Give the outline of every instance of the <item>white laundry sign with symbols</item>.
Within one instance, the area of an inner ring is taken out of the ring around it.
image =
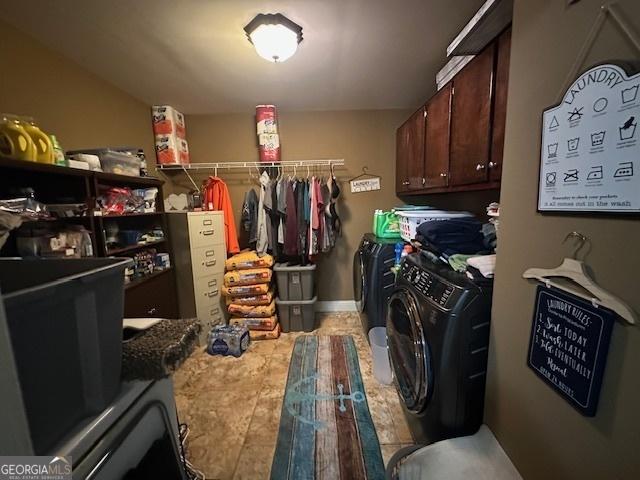
[[[560,104],[543,111],[541,157],[538,206],[539,211],[566,211],[615,213],[640,212],[640,131],[637,127],[640,116],[640,73],[630,76],[622,67],[612,64],[603,64],[594,67],[579,76],[567,89]]]
[[[350,188],[352,193],[357,193],[370,191],[377,190],[381,190],[381,181],[380,177],[373,177],[375,178],[359,179],[350,181]]]

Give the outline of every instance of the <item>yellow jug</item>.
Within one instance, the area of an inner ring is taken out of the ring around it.
[[[0,121],[0,150],[2,154],[14,159],[30,161],[36,161],[36,147],[33,141],[29,135],[21,125],[15,116],[7,115],[3,115]]]
[[[36,161],[41,163],[54,164],[54,152],[52,143],[48,135],[41,131],[35,123],[33,118],[29,117],[22,117],[20,124],[30,137],[34,144],[36,152]]]

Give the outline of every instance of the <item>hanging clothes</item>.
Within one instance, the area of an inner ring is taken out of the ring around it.
[[[299,180],[296,187],[297,203],[297,208],[298,216],[297,214],[298,226],[298,253],[301,257],[306,258],[307,250],[308,222],[306,219],[309,214],[308,209],[304,207],[309,205],[308,200],[304,200],[308,197],[308,189],[305,181]]]
[[[286,211],[287,197],[286,184],[287,182],[283,179],[278,179],[276,188],[277,200],[277,213],[279,218],[278,225],[278,243],[284,246],[285,240],[285,231]]]
[[[204,186],[204,194],[206,210],[219,210],[223,212],[224,219],[226,244],[228,253],[234,254],[240,251],[233,210],[228,189],[224,181],[217,177],[209,177]]]
[[[323,239],[324,239],[322,251],[326,252],[335,246],[335,237],[332,226],[331,219],[330,205],[331,195],[327,182],[323,182],[321,188],[321,192],[324,208],[322,213],[322,217],[324,222]]]
[[[328,186],[331,193],[331,197],[329,205],[327,206],[329,214],[331,217],[331,221],[332,229],[336,237],[340,235],[341,227],[341,222],[337,212],[337,201],[340,194],[340,189],[337,180],[332,172],[328,182]]]
[[[267,221],[267,215],[264,206],[265,200],[266,188],[269,182],[269,176],[265,170],[260,177],[260,191],[257,218],[257,236],[256,251],[261,256],[267,253],[268,244]]]
[[[241,222],[243,229],[247,236],[248,244],[253,245],[257,240],[257,227],[258,205],[258,197],[254,189],[252,187],[245,195],[242,209]]]
[[[286,209],[285,228],[284,251],[285,255],[294,256],[298,256],[298,229],[297,206],[294,191],[294,182],[290,181],[286,181]]]
[[[274,205],[273,198],[274,182],[269,179],[265,188],[265,193],[263,205],[265,210],[266,218],[266,224],[268,244],[268,250],[275,252],[276,246],[276,241],[277,229],[275,232],[273,226],[274,226],[273,217]]]

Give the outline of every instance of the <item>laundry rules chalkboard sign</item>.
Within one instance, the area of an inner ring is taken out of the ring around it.
[[[612,329],[616,316],[614,312],[602,307],[597,307],[579,297],[558,289],[538,286],[527,363],[532,370],[579,411],[586,416],[594,416],[596,412]]]

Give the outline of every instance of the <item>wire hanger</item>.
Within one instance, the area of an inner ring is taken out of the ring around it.
[[[585,263],[577,259],[578,254],[588,241],[587,237],[578,232],[572,231],[565,237],[563,244],[570,238],[578,238],[578,245],[575,249],[571,258],[565,258],[560,266],[551,269],[537,268],[529,268],[523,274],[523,278],[536,280],[545,284],[548,288],[552,286],[565,291],[589,301],[595,306],[603,306],[615,312],[630,324],[636,324],[637,314],[622,300],[600,287],[588,273]],[[572,281],[590,293],[591,297],[582,291],[569,285],[552,280],[554,278],[564,278]]]
[[[364,177],[369,177],[380,178],[379,176],[374,174],[370,174],[368,171],[368,167],[364,166],[362,169],[362,173],[359,175],[348,180],[350,182],[360,179]],[[333,175],[333,168],[332,170],[332,177]]]

